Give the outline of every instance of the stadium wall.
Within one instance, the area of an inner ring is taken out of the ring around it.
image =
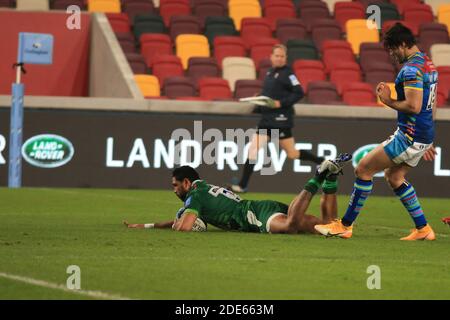
[[[234,147],[231,139],[226,140],[226,130],[240,128],[245,130],[255,127],[259,116],[251,113],[253,108],[248,105],[230,102],[212,102],[202,105],[195,102],[121,99],[98,99],[75,98],[65,99],[26,97],[25,106],[24,141],[42,134],[53,134],[67,139],[73,147],[74,155],[67,163],[55,168],[44,168],[30,162],[32,149],[51,152],[36,139],[24,144],[27,148],[23,163],[23,185],[30,187],[91,187],[114,188],[149,188],[168,189],[170,173],[175,161],[176,147],[181,140],[187,153],[205,179],[214,184],[223,185],[230,182],[233,176],[240,176],[241,165],[235,165],[239,156],[230,155]],[[395,130],[395,113],[388,109],[364,107],[297,105],[294,134],[299,148],[309,149],[316,153],[332,156],[339,152],[351,152],[357,160],[374,144],[381,142]],[[450,110],[439,110],[438,114],[436,143],[439,153],[436,161],[432,163],[423,161],[408,177],[421,195],[433,197],[449,197],[450,175],[450,142],[448,138],[450,130]],[[252,191],[297,193],[315,170],[310,164],[285,159],[277,152],[271,152],[272,162],[279,171],[273,175],[256,174],[250,185]],[[9,96],[0,97],[0,133],[0,185],[6,187],[9,133]],[[211,142],[205,137],[208,133],[223,135],[223,138],[208,138],[215,142],[216,162],[209,164],[205,153]],[[347,194],[352,190],[353,175],[349,167],[341,180],[340,193]],[[381,177],[376,177],[376,194],[393,195]],[[177,129],[186,129],[184,139],[176,140],[173,136]]]

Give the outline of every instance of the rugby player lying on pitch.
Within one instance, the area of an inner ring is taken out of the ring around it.
[[[342,172],[342,167],[352,159],[350,154],[342,154],[333,160],[325,160],[317,168],[315,176],[309,180],[299,195],[295,197],[289,206],[280,202],[268,200],[259,201],[253,200],[244,200],[232,192],[224,188],[208,184],[204,180],[200,180],[198,173],[192,167],[184,166],[174,169],[172,176],[172,184],[175,194],[184,202],[184,206],[178,212],[175,219],[166,222],[142,224],[131,224],[126,221],[123,223],[129,228],[171,228],[176,231],[204,231],[201,222],[212,225],[221,229],[248,232],[275,233],[318,233],[314,228],[315,224],[327,223],[337,218],[337,200],[336,195],[338,174]],[[321,218],[306,213],[312,198],[321,187],[323,191],[321,199]]]

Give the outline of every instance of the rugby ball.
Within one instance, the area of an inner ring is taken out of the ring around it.
[[[192,231],[198,232],[202,232],[207,231],[207,225],[204,221],[199,218],[197,218],[192,228]]]

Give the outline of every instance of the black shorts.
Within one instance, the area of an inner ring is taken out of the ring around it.
[[[279,140],[287,139],[293,137],[292,130],[292,128],[271,128],[261,127],[257,127],[257,133],[260,135],[268,135],[270,140],[271,139],[272,139],[273,134],[272,130],[278,130],[278,136]]]

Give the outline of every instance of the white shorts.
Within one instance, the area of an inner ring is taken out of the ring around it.
[[[401,130],[398,130],[386,140],[382,144],[386,153],[393,162],[397,164],[405,163],[411,167],[415,167],[428,149],[433,145],[415,142],[411,143]]]

